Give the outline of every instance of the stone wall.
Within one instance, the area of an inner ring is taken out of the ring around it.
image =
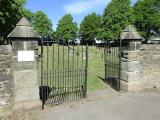
[[[140,85],[139,87],[140,79],[140,69],[139,54],[140,48],[142,43],[137,41],[133,41],[131,42],[130,42],[124,46],[122,48],[123,53],[121,57],[121,81],[120,86],[122,91],[136,91],[141,89]]]
[[[6,119],[10,119],[11,111],[10,111],[12,107],[13,103],[13,91],[14,87],[12,86],[14,86],[13,77],[12,60],[12,47],[9,45],[1,45],[0,48],[0,120]],[[2,117],[3,115],[3,119]]]
[[[121,58],[121,81],[120,86],[122,91],[141,91],[143,90],[156,88],[160,89],[160,44],[141,44],[141,42],[129,42],[127,50],[125,47],[125,52],[123,52],[123,54]],[[135,47],[136,45],[136,49]]]
[[[143,89],[148,88],[159,88],[160,90],[160,44],[143,44],[140,49],[139,55],[140,67],[141,65],[140,75],[141,85]]]

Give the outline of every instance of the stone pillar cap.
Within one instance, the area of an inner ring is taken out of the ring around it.
[[[144,38],[137,32],[136,28],[132,25],[128,25],[123,31],[120,36],[121,40],[141,40]]]
[[[39,39],[42,37],[34,30],[34,26],[33,28],[31,24],[24,16],[16,25],[16,26],[13,30],[7,37],[10,38],[35,38]]]

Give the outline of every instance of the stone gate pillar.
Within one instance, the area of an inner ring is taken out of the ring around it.
[[[138,55],[140,50],[142,37],[140,36],[134,27],[135,26],[129,25],[124,30],[121,35],[122,47],[121,65],[121,80],[120,87],[121,91],[137,91],[141,90],[140,83],[140,66],[139,55]]]
[[[26,111],[30,109],[36,108],[40,108],[41,106],[41,104],[39,96],[38,74],[37,52],[38,48],[38,39],[40,39],[41,38],[31,25],[26,18],[22,18],[17,24],[15,28],[8,36],[12,43],[13,53],[13,59],[14,79],[14,84],[15,88],[14,93],[14,108],[12,109],[18,110],[22,109],[22,111]]]

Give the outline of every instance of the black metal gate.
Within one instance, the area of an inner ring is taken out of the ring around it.
[[[113,88],[118,91],[120,90],[120,76],[121,60],[121,40],[116,40],[112,41],[107,41],[105,44],[104,50],[105,58],[105,81]]]
[[[40,97],[43,103],[43,105],[46,104],[54,105],[78,99],[85,97],[86,97],[87,89],[87,79],[88,59],[88,46],[82,46],[76,45],[72,42],[70,45],[63,42],[59,42],[47,41],[46,40],[42,42],[41,51],[41,66],[39,66],[41,71],[41,80],[40,93]]]

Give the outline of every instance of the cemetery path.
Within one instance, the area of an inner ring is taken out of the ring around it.
[[[59,106],[52,108],[48,108],[45,110],[41,112],[34,113],[30,113],[27,118],[31,120],[31,119],[36,120],[160,120],[160,91],[150,91],[135,93],[118,93],[113,90],[109,89],[106,90],[98,91],[91,93],[89,97],[87,99],[72,103],[61,106]]]

